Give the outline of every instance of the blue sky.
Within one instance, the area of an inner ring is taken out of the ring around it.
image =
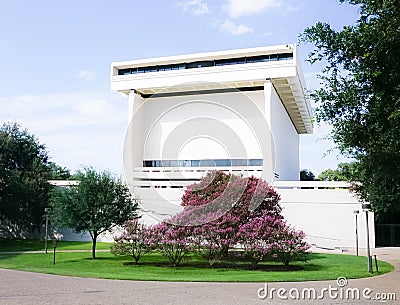
[[[10,1],[0,0],[0,56],[1,60],[0,87],[0,122],[17,121],[38,137],[41,143],[45,143],[54,162],[74,170],[87,166],[109,170],[117,174],[123,174],[122,155],[123,141],[127,124],[127,98],[110,91],[110,62],[153,57],[291,43],[296,43],[303,29],[320,21],[328,22],[337,29],[354,22],[357,17],[357,8],[334,0],[174,0],[169,1],[95,0],[76,1],[66,0],[16,0]],[[301,136],[300,150],[301,168],[308,168],[316,174],[327,168],[334,168],[338,162],[337,151],[323,157],[333,144],[323,138],[328,134],[329,126],[316,127],[314,135]],[[311,66],[304,61],[303,66],[308,89],[314,89],[319,85],[315,75],[320,72],[321,66]],[[305,60],[311,46],[299,45],[300,56]]]

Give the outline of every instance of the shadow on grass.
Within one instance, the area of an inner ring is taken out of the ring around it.
[[[93,258],[88,256],[89,257],[83,258],[83,260],[92,261],[114,261],[117,259],[114,257],[108,257],[96,256],[96,257],[94,260]]]
[[[274,271],[278,272],[285,271],[298,271],[306,269],[302,266],[294,265],[290,265],[286,268],[285,266],[281,265],[277,265],[259,264],[255,266],[251,264],[245,264],[247,263],[240,264],[225,262],[215,263],[212,267],[206,262],[185,262],[174,268],[193,268],[216,269],[222,269],[243,270],[266,271]],[[149,266],[170,268],[174,266],[169,262],[140,262],[136,264],[135,262],[123,262],[123,266],[135,266],[139,267],[142,266]],[[316,270],[315,268],[310,270]]]

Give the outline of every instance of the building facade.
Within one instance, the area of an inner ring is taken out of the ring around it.
[[[199,180],[207,171],[217,170],[260,177],[273,184],[288,181],[299,181],[299,135],[312,133],[312,110],[307,96],[304,78],[295,44],[214,52],[117,62],[111,64],[111,90],[125,94],[129,103],[129,125],[125,141],[124,154],[125,175],[133,193],[139,198],[144,212],[143,218],[146,223],[157,222],[181,210],[180,201],[186,186]],[[291,198],[286,211],[290,223],[297,225],[291,211],[301,211],[298,204],[295,208]],[[290,198],[287,188],[283,188],[283,199]],[[301,218],[298,228],[304,227],[306,218]],[[327,206],[317,205],[322,215]],[[307,234],[316,234],[316,228],[312,227]],[[352,199],[347,204],[360,204]],[[347,236],[350,229],[339,235]],[[354,207],[347,205],[346,212]],[[335,239],[332,235],[325,237]]]

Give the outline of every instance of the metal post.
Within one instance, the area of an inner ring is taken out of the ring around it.
[[[370,253],[370,248],[369,233],[369,229],[368,214],[368,210],[365,210],[366,219],[367,239],[367,247],[368,265],[368,271],[369,273],[373,273],[372,268],[372,261]]]
[[[56,263],[56,249],[57,239],[53,239],[53,265],[57,264]]]
[[[48,245],[48,213],[50,212],[51,208],[46,208],[44,209],[45,215],[45,252],[47,255]]]
[[[376,271],[379,272],[378,266],[377,257],[378,256],[374,255],[375,261]]]
[[[356,244],[356,256],[359,256],[359,246],[358,229],[358,216],[359,212],[358,210],[354,210],[353,212],[355,215],[355,222],[356,228],[355,228]]]
[[[46,218],[45,229],[45,252],[47,255],[48,245],[48,215],[46,211],[45,220]]]

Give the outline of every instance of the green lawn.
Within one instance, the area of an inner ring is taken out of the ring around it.
[[[173,281],[198,281],[221,282],[263,282],[286,281],[332,280],[344,275],[347,279],[372,276],[367,272],[367,259],[363,257],[357,257],[352,255],[311,253],[308,262],[296,262],[292,264],[297,270],[285,271],[280,264],[270,262],[262,263],[257,270],[252,269],[251,264],[234,262],[223,262],[213,268],[208,268],[206,263],[202,258],[195,256],[190,260],[179,267],[171,267],[166,259],[159,253],[146,254],[139,265],[134,265],[131,257],[115,257],[107,252],[99,252],[96,260],[92,260],[89,253],[63,252],[57,254],[57,263],[53,265],[53,253],[21,254],[9,254],[1,253],[5,249],[17,249],[17,245],[2,249],[4,242],[0,240],[0,268],[4,268],[63,275],[115,279],[138,280]],[[59,244],[61,249],[90,249],[90,243],[74,243],[67,242]],[[385,262],[379,261],[379,275],[393,270],[393,266]],[[30,249],[35,249],[35,242],[31,242]],[[108,248],[108,244],[104,243],[101,247]]]
[[[0,239],[0,252],[30,251],[45,251],[45,244],[44,240],[20,240],[4,239]],[[84,242],[62,241],[57,241],[57,250],[91,250],[92,242]],[[102,242],[98,242],[96,248],[99,250],[109,250],[110,246],[110,243]],[[52,249],[52,242],[50,239],[48,242],[48,249]]]

